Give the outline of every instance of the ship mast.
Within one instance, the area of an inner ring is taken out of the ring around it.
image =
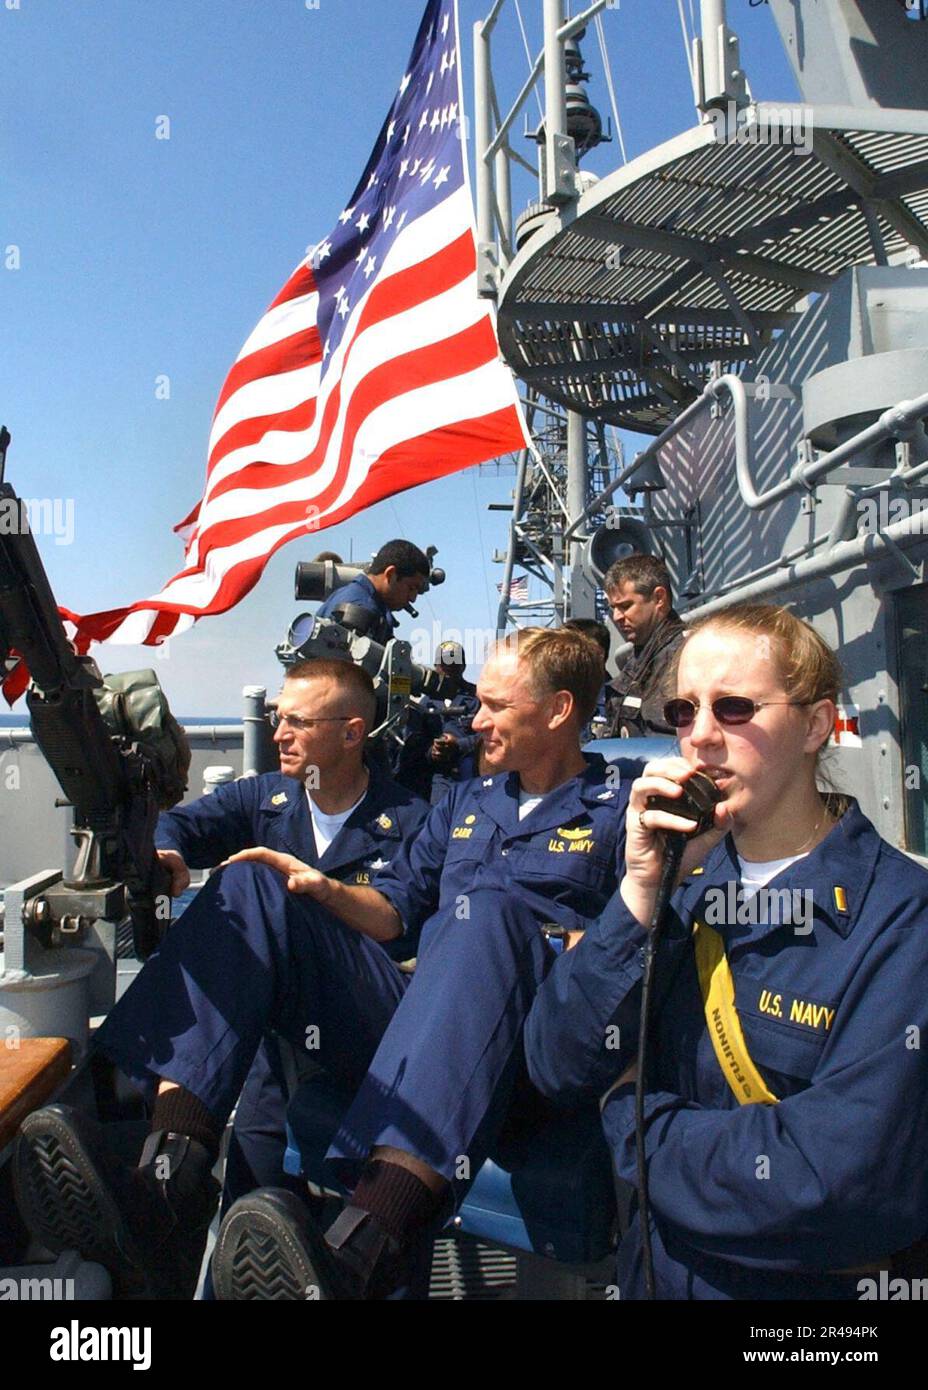
[[[504,1],[497,0],[486,19],[474,27],[476,179],[478,234],[478,280],[483,296],[496,298],[500,281],[511,261],[554,207],[565,207],[596,180],[579,172],[581,158],[610,137],[586,92],[587,73],[580,46],[588,19],[605,6],[604,0],[573,20],[565,20],[564,0],[544,0],[544,43],[517,101],[504,121],[500,121],[491,65],[491,36]],[[505,561],[497,628],[524,620],[545,624],[558,623],[569,617],[597,616],[597,588],[585,558],[590,536],[578,525],[595,491],[602,491],[621,464],[621,444],[607,437],[603,422],[590,421],[582,411],[564,408],[547,396],[548,375],[512,365],[526,385],[525,405],[537,450],[520,455],[513,498],[513,513],[506,553],[493,557]],[[513,149],[509,138],[517,115],[541,74],[544,82],[545,113],[531,136],[537,147],[538,198],[511,224],[511,161],[530,167]],[[516,566],[547,589],[547,597],[514,603],[510,590]]]

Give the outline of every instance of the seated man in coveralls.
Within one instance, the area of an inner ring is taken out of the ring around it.
[[[272,719],[281,772],[235,781],[188,805],[175,808],[161,816],[155,837],[159,856],[172,875],[172,894],[177,897],[190,883],[189,868],[211,868],[239,850],[264,844],[297,856],[343,882],[368,884],[371,872],[389,862],[403,838],[417,832],[427,812],[426,804],[386,777],[375,761],[364,762],[365,734],[374,719],[375,695],[370,675],[347,661],[316,660],[296,664],[288,670]],[[223,1209],[252,1188],[273,1184],[300,1186],[283,1173],[286,1110],[278,1046],[272,1034],[263,1040],[239,1101],[225,1167]]]
[[[558,944],[601,911],[617,885],[624,849],[625,777],[579,749],[579,732],[595,704],[601,677],[600,653],[579,633],[527,628],[493,654],[480,679],[481,710],[473,723],[484,743],[491,775],[457,786],[368,886],[342,884],[289,853],[254,849],[216,874],[106,1020],[98,1040],[107,1057],[154,1099],[153,1133],[135,1169],[115,1161],[105,1129],[58,1105],[34,1113],[25,1123],[15,1159],[17,1191],[26,1220],[45,1245],[74,1247],[113,1270],[122,1285],[186,1297],[196,1278],[178,1278],[198,1264],[211,1207],[202,1190],[219,1138],[264,1033],[272,1027],[297,1047],[314,1046],[313,1056],[355,1096],[330,1152],[335,1169],[354,1191],[337,1259],[359,1266],[353,1292],[401,1282],[403,1255],[439,1217],[463,1155],[475,1171],[503,1122],[520,1065],[521,1024]],[[303,1208],[284,1191],[270,1199],[275,1232],[287,1241],[289,1222],[302,1234]],[[412,956],[420,930],[419,966],[411,981],[387,955],[386,944]],[[309,1282],[301,1265],[284,1285],[299,1299]],[[218,923],[216,907],[231,898],[242,905]]]

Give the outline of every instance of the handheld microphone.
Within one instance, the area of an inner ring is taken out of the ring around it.
[[[682,786],[682,796],[675,798],[659,795],[650,796],[647,800],[647,809],[658,809],[696,822],[693,831],[676,831],[663,833],[681,837],[685,841],[714,828],[714,808],[723,798],[723,794],[712,779],[704,772],[694,771]]]

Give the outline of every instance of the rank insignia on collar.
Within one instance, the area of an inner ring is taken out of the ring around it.
[[[484,779],[482,785],[485,787],[489,787],[493,785],[493,777]]]
[[[615,795],[615,789],[608,789],[596,795],[596,799],[603,801],[613,798]]]
[[[383,813],[376,819],[376,824],[382,829],[387,831],[393,828],[393,820],[384,813]]]
[[[476,816],[473,814],[468,814],[464,819],[464,825],[470,825],[474,824],[476,820]]]
[[[278,805],[287,803],[288,799],[287,793],[283,792],[280,792],[271,797],[271,805]]]
[[[847,898],[845,889],[840,886],[834,886],[833,891],[835,907],[838,912],[846,915],[848,912]]]
[[[379,857],[367,866],[371,871],[375,871],[387,867],[390,861],[386,861]]]

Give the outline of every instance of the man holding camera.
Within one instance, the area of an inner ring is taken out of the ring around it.
[[[435,669],[443,679],[441,696],[422,695],[408,711],[405,723],[403,745],[396,759],[396,780],[437,805],[452,786],[475,776],[479,738],[473,731],[472,723],[479,707],[475,686],[464,678],[466,662],[463,646],[459,642],[447,640],[440,643],[436,652]]]

